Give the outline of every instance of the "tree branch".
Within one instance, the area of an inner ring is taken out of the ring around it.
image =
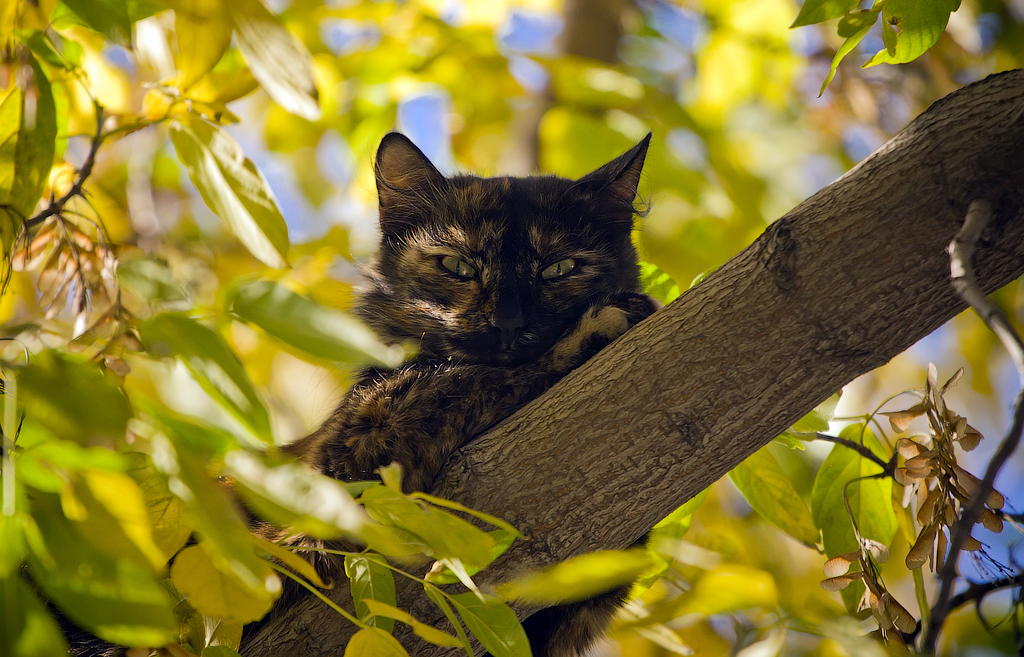
[[[854,441],[817,432],[814,437],[819,440],[830,442],[844,446],[855,451],[863,457],[873,462],[882,467],[885,474],[891,476],[894,464],[885,462],[866,446]]]
[[[965,303],[951,290],[946,250],[973,198],[991,198],[997,216],[976,256],[976,277],[982,290],[994,290],[1024,273],[1024,123],[1018,115],[1024,93],[1024,70],[996,75],[944,98],[856,168],[768,227],[759,239],[688,292],[625,335],[534,402],[453,456],[432,492],[508,520],[527,535],[475,580],[488,587],[528,568],[544,566],[585,551],[629,546],[655,523],[760,448],[849,381],[885,363],[964,309]],[[336,654],[355,630],[315,600],[305,600],[264,626],[243,649],[245,655],[303,654],[313,657]],[[397,582],[399,603],[422,621],[447,626],[443,614],[428,601],[414,583]],[[421,642],[403,626],[395,634],[412,654],[425,657],[457,653]],[[350,605],[347,586],[338,586],[329,596]]]
[[[952,283],[959,296],[969,303],[987,325],[997,336],[1010,355],[1024,385],[1024,344],[1002,311],[978,287],[971,259],[982,233],[992,218],[992,206],[986,199],[976,199],[970,204],[964,224],[949,246]],[[941,628],[952,606],[950,597],[957,577],[957,564],[964,544],[981,514],[999,471],[1012,454],[1020,441],[1024,423],[1024,386],[1015,400],[1013,418],[1008,433],[993,456],[971,501],[953,527],[948,554],[938,574],[940,582],[939,591],[931,611],[929,624],[921,645],[922,651],[927,654],[933,653]]]

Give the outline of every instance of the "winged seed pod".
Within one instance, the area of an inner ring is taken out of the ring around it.
[[[983,437],[966,419],[947,406],[943,396],[963,375],[962,367],[940,387],[934,365],[929,365],[925,390],[920,402],[905,410],[885,413],[893,429],[899,433],[905,432],[916,417],[926,416],[930,435],[899,438],[896,443],[896,451],[903,460],[893,471],[894,480],[905,487],[903,499],[905,507],[916,496],[916,520],[922,527],[906,559],[906,566],[911,569],[920,568],[926,561],[934,571],[935,562],[944,560],[948,541],[948,533],[958,520],[963,510],[980,489],[980,480],[959,466],[954,444],[958,442],[964,451],[974,450]],[[985,492],[985,509],[978,521],[991,531],[1000,532],[1003,524],[994,511],[1002,508],[1005,501],[1000,493],[992,490]],[[971,552],[981,549],[983,544],[969,536],[963,548]]]

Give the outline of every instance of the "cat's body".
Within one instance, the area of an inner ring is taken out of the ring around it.
[[[397,370],[369,370],[351,390],[320,429],[285,449],[320,471],[343,480],[373,479],[375,470],[394,461],[402,465],[406,490],[426,490],[453,451],[529,402],[655,309],[655,302],[640,292],[637,256],[631,240],[636,190],[649,138],[594,172],[576,181],[553,177],[505,178],[443,177],[405,136],[390,134],[381,143],[376,162],[382,233],[381,247],[356,311],[387,342],[413,341],[420,355]],[[567,657],[578,654],[591,644],[621,601],[621,593],[539,613],[525,624],[536,657]]]

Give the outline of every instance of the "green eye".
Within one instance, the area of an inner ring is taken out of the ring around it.
[[[450,272],[462,278],[471,278],[476,274],[475,269],[463,261],[453,256],[446,256],[441,259],[441,265]]]
[[[542,279],[550,280],[564,276],[575,269],[576,265],[576,261],[570,258],[559,261],[548,267],[541,272]]]

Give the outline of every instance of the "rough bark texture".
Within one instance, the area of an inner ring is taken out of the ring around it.
[[[941,100],[855,169],[778,220],[753,244],[675,302],[654,315],[504,423],[467,446],[451,460],[434,492],[508,520],[528,535],[476,580],[483,585],[500,581],[528,567],[544,566],[588,550],[628,546],[668,513],[728,471],[846,383],[891,359],[965,308],[950,287],[947,248],[973,198],[991,199],[997,215],[974,259],[980,284],[989,292],[1023,274],[1024,263],[1024,70],[989,77]],[[264,627],[249,645],[245,655],[335,655],[354,629],[313,599]],[[423,621],[447,625],[414,583],[398,582],[399,601]],[[400,625],[395,633],[413,656],[459,653],[422,643]],[[348,600],[346,586],[331,591],[333,600]]]

